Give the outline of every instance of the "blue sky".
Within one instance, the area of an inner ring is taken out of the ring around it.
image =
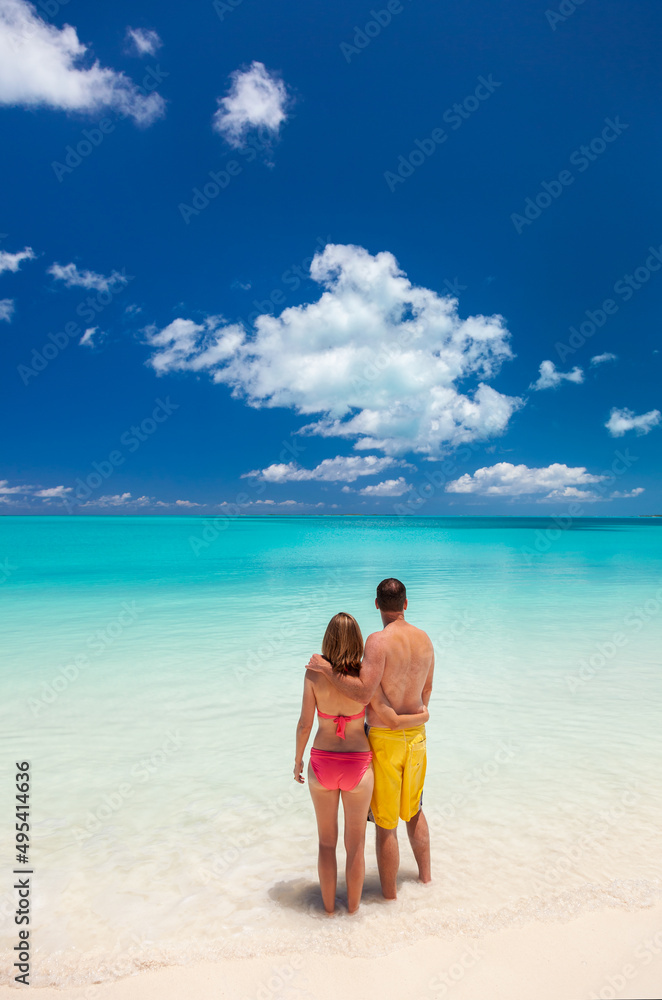
[[[5,513],[326,513],[630,515],[662,512],[660,353],[662,218],[660,199],[660,8],[656,0],[538,3],[511,0],[351,2],[274,4],[260,1],[133,4],[0,0],[0,119],[4,140],[0,229],[0,327],[5,353],[2,399],[6,409],[0,496]]]

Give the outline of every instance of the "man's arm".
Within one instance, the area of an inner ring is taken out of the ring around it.
[[[434,652],[433,650],[431,662],[426,680],[422,692],[422,701],[426,708],[429,704],[432,688],[434,669],[435,662],[434,659]]]
[[[385,664],[385,648],[380,633],[374,633],[366,640],[364,653],[359,676],[343,675],[334,672],[329,662],[323,657],[318,654],[314,654],[306,669],[323,673],[334,685],[345,696],[367,706],[381,682]]]
[[[429,712],[427,708],[422,706],[420,713],[408,714],[399,714],[395,712],[380,685],[370,703],[371,708],[387,728],[398,730],[416,727],[425,724],[429,718]]]

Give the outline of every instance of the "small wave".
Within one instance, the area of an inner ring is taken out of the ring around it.
[[[493,910],[441,908],[433,902],[429,888],[413,882],[401,886],[398,907],[383,905],[376,881],[367,881],[361,912],[350,920],[328,920],[322,912],[317,884],[301,878],[274,884],[269,893],[272,907],[289,910],[296,918],[289,927],[235,930],[201,941],[199,933],[195,939],[174,941],[137,941],[127,948],[110,951],[100,948],[84,953],[73,950],[46,954],[37,947],[33,961],[33,986],[68,988],[113,981],[148,970],[231,958],[278,957],[307,951],[356,957],[379,957],[432,935],[449,940],[457,936],[479,937],[511,926],[521,926],[537,921],[562,923],[588,911],[611,909],[630,911],[651,907],[662,900],[662,882],[646,880],[615,880],[602,884],[589,883],[575,889],[546,896],[531,896]],[[4,968],[11,968],[13,960],[9,951],[2,955]],[[402,918],[415,913],[415,922]]]

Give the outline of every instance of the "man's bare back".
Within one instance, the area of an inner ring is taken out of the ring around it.
[[[374,651],[384,664],[380,686],[395,712],[399,714],[408,714],[418,712],[422,704],[428,706],[431,691],[434,654],[432,643],[425,632],[399,617],[385,626],[382,631],[369,636],[366,642],[366,656]],[[367,721],[369,725],[383,726],[373,707],[367,707]]]

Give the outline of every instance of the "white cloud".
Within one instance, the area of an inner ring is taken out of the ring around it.
[[[141,57],[144,55],[154,55],[163,44],[157,32],[152,29],[144,29],[127,27],[126,34],[127,47],[131,53]]]
[[[239,505],[242,512],[258,507],[266,506],[273,508],[287,507],[291,508],[295,506],[299,508],[308,509],[318,508],[326,506],[323,502],[319,502],[312,504],[290,499],[282,501],[275,501],[272,499],[248,501]],[[223,501],[216,506],[222,510],[228,508],[231,510],[232,514],[236,516],[238,508],[238,504],[227,501]]]
[[[34,494],[34,496],[43,499],[64,499],[68,494],[72,492],[73,488],[60,485],[60,486],[38,490]]]
[[[188,508],[204,506],[198,503],[187,500],[179,499],[175,501],[175,505]]]
[[[94,338],[99,328],[95,326],[96,327],[87,328],[84,333],[79,342],[79,345],[84,346],[88,346],[92,347],[97,345],[94,342]],[[103,333],[100,335],[103,336]]]
[[[213,126],[234,148],[240,148],[245,144],[249,131],[263,128],[275,138],[278,134],[280,127],[286,119],[289,100],[286,85],[274,74],[269,72],[262,62],[254,61],[248,70],[237,70],[231,74],[231,87],[227,96],[218,100],[219,107],[213,118]]]
[[[122,494],[110,495],[104,495],[95,499],[91,499],[80,506],[98,506],[105,507],[110,506],[114,507],[127,505],[140,506],[152,505],[154,502],[152,498],[146,496],[142,496],[133,500],[131,492],[126,492]]]
[[[539,377],[536,382],[530,384],[530,388],[536,391],[551,388],[556,388],[564,381],[569,381],[580,385],[584,379],[582,368],[576,367],[569,372],[565,373],[558,371],[552,361],[546,360],[541,363],[539,370]]]
[[[78,287],[100,291],[108,291],[112,285],[126,285],[129,279],[124,274],[114,271],[108,277],[89,270],[79,271],[77,265],[70,263],[64,266],[54,262],[46,271],[56,279],[63,281],[67,288]]]
[[[660,411],[656,409],[637,416],[633,411],[627,408],[612,408],[609,418],[605,425],[612,437],[619,437],[632,430],[636,431],[639,436],[647,434],[655,427],[659,425],[662,418]]]
[[[615,491],[611,493],[611,498],[631,498],[636,497],[642,494],[646,490],[640,487],[639,488],[635,488],[629,491]]]
[[[25,247],[23,251],[13,253],[6,251],[0,251],[0,274],[5,271],[18,272],[20,265],[23,260],[28,260],[35,259],[36,256],[31,247]],[[0,19],[1,17],[1,2],[0,4]],[[1,19],[0,21],[0,30],[1,28]],[[0,67],[0,76],[2,71]]]
[[[590,363],[591,367],[595,367],[605,363],[617,360],[617,355],[609,352],[606,352],[595,356],[590,359]]]
[[[383,458],[370,455],[366,456],[337,456],[332,459],[325,459],[313,469],[300,468],[295,462],[274,464],[264,469],[245,473],[242,478],[254,477],[262,481],[276,483],[299,481],[353,482],[360,476],[377,474],[394,465],[407,465],[389,457]]]
[[[4,321],[11,322],[11,318],[15,310],[14,299],[2,299],[0,302],[0,321]]]
[[[561,489],[556,489],[552,491],[544,497],[538,498],[536,502],[543,503],[559,500],[580,500],[583,502],[597,502],[606,499],[589,490],[584,490],[571,486],[567,486]]]
[[[91,65],[87,46],[79,40],[75,28],[65,24],[61,29],[44,21],[38,16],[36,8],[25,0],[3,0],[0,4],[0,104],[25,107],[49,107],[66,111],[98,112],[108,107],[131,117],[137,124],[148,125],[163,114],[165,103],[158,93],[144,94],[125,74],[101,66],[97,60]]]
[[[191,320],[176,319],[160,331],[151,326],[145,330],[150,346],[160,348],[152,357],[149,362],[158,374],[174,370],[186,370],[197,371],[214,368],[223,362],[228,361],[241,347],[245,338],[244,328],[237,324],[218,329],[221,318],[213,316],[208,318],[200,325]]]
[[[9,487],[8,480],[4,480],[0,480],[0,495],[17,494],[24,494],[30,492],[34,487],[26,485]]]
[[[254,407],[289,407],[301,414],[321,413],[323,418],[301,429],[308,434],[354,439],[356,449],[378,449],[394,456],[413,451],[434,457],[464,442],[487,439],[503,434],[514,411],[524,404],[521,399],[504,395],[485,383],[513,356],[502,316],[471,316],[463,321],[457,314],[457,300],[411,284],[388,251],[373,256],[361,247],[330,244],[312,260],[311,277],[325,288],[318,301],[284,309],[279,317],[264,313],[255,320],[255,332],[250,338],[240,324],[226,324],[218,317],[210,317],[201,324],[179,318],[159,332],[148,330],[148,343],[157,348],[148,362],[158,372],[208,370],[214,382],[229,384],[235,396],[242,396]]]
[[[359,491],[359,495],[378,497],[396,497],[402,495],[411,489],[411,485],[402,476],[397,479],[389,479],[373,485],[369,485]]]
[[[479,469],[472,475],[468,473],[446,485],[446,491],[454,493],[476,494],[488,496],[516,496],[524,494],[546,493],[549,498],[569,497],[586,499],[590,494],[577,488],[603,481],[606,476],[589,474],[585,467],[569,467],[564,464],[554,463],[547,467],[531,468],[524,464],[516,465],[504,462]]]

